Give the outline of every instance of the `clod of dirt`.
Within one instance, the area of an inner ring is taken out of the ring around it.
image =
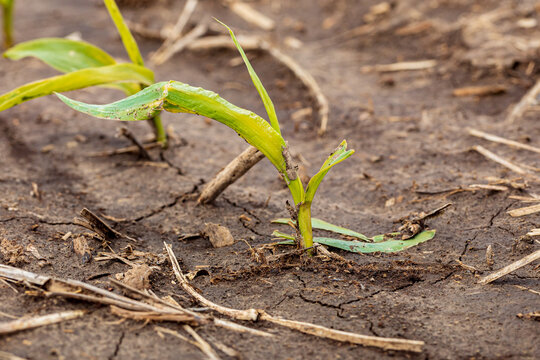
[[[24,253],[24,248],[20,245],[14,242],[4,238],[0,243],[0,252],[3,258],[3,262],[9,265],[15,265],[27,262],[26,257]]]
[[[203,236],[207,237],[211,243],[213,247],[217,248],[222,247],[228,246],[234,244],[235,241],[228,228],[217,224],[210,223],[206,223],[203,231],[202,232]]]
[[[150,288],[150,282],[149,278],[152,273],[152,268],[145,264],[140,265],[136,265],[131,269],[124,273],[116,274],[116,279],[123,282],[127,285],[139,290],[146,290]]]
[[[91,250],[91,249],[87,242],[86,237],[82,236],[78,236],[73,239],[73,249],[75,253],[81,257],[81,260],[83,264],[87,263],[92,259]]]

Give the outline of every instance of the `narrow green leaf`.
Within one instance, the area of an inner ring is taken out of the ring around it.
[[[83,69],[57,76],[44,79],[21,86],[7,93],[0,96],[0,112],[26,101],[39,97],[48,95],[54,92],[61,92],[74,90],[97,85],[110,84],[118,82],[136,82],[146,84],[151,84],[153,79],[153,72],[143,67],[131,64],[117,64],[113,65]]]
[[[133,63],[137,65],[144,66],[144,62],[140,52],[137,44],[133,36],[123,18],[115,1],[113,0],[103,0],[111,17],[114,22],[117,29],[120,35],[125,48],[128,55],[130,59]]]
[[[295,240],[294,236],[288,234],[275,230],[274,231],[272,234],[272,236],[280,238],[282,238],[290,240]]]
[[[175,81],[157,83],[127,98],[111,104],[101,105],[91,105],[71,100],[61,95],[57,96],[68,105],[77,110],[100,118],[125,121],[149,119],[157,111],[162,109],[172,112],[184,112],[197,114],[213,119],[226,125],[234,130],[249,143],[261,151],[274,165],[280,172],[285,173],[285,160],[282,154],[281,150],[285,143],[282,137],[264,119],[252,112],[238,107],[225,100],[214,92]]]
[[[270,124],[281,136],[281,132],[276,112],[272,101],[263,85],[255,71],[241,46],[237,40],[234,33],[231,28],[222,22],[216,19],[218,22],[227,28],[233,41],[235,44],[247,68],[250,76],[254,85],[258,92],[262,100],[269,118]]]
[[[354,153],[354,150],[347,150],[347,144],[344,139],[335,151],[329,156],[317,174],[314,175],[310,180],[307,187],[305,196],[306,202],[312,202],[315,195],[316,191],[322,180],[326,175],[331,168],[349,157]]]
[[[394,232],[392,233],[376,235],[370,239],[375,243],[381,242],[392,238],[400,235],[402,234],[398,232]]]
[[[365,241],[371,241],[368,237],[362,234],[352,230],[332,224],[320,219],[316,218],[311,218],[312,226],[313,229],[317,229],[329,231],[340,234],[357,238],[361,239]],[[283,224],[289,224],[291,221],[291,219],[283,218],[272,220],[272,223]]]
[[[35,57],[57,70],[64,73],[70,72],[86,68],[112,65],[116,63],[114,59],[104,51],[97,47],[89,43],[82,41],[78,41],[61,38],[42,38],[40,39],[20,43],[5,52],[4,56],[13,60],[17,60],[27,57]]]
[[[391,240],[375,243],[368,243],[357,241],[350,241],[330,238],[318,237],[313,238],[314,243],[317,243],[351,252],[361,253],[384,252],[388,253],[402,251],[409,248],[432,239],[435,235],[435,230],[428,230],[420,233],[408,240]],[[292,245],[296,244],[292,240],[288,240],[279,243],[279,244]]]

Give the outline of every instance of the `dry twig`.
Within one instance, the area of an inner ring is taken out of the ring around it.
[[[500,85],[489,85],[485,86],[473,86],[465,87],[454,89],[452,94],[457,97],[474,96],[478,96],[476,97],[495,95],[505,93],[507,90],[506,86]]]
[[[0,360],[25,360],[27,359],[23,358],[20,357],[7,352],[1,351],[0,349]]]
[[[530,173],[522,168],[499,156],[479,145],[474,145],[473,149],[485,157],[500,164],[501,165],[513,171],[522,175],[530,175]]]
[[[514,217],[519,217],[532,214],[539,212],[540,212],[540,204],[536,204],[538,205],[534,205],[526,207],[515,209],[506,212],[511,216]]]
[[[540,259],[540,249],[534,252],[515,262],[510,264],[503,268],[491,274],[486,276],[479,281],[479,283],[484,284],[488,284],[498,279],[503,276],[508,274],[536,260]]]
[[[118,134],[119,136],[123,136],[125,137],[133,143],[138,149],[140,156],[149,161],[153,160],[143,145],[127,127],[121,127],[119,130]]]
[[[483,132],[472,128],[468,128],[467,131],[470,135],[494,142],[504,144],[509,146],[518,148],[531,151],[533,152],[540,153],[540,148],[535,147],[515,141],[506,139],[501,137]]]
[[[189,333],[195,340],[198,345],[199,349],[211,360],[220,360],[219,356],[217,354],[207,341],[206,341],[199,335],[188,325],[184,325],[183,327],[185,331]]]
[[[269,31],[275,28],[275,22],[270,18],[256,10],[249,4],[241,1],[235,0],[228,0],[224,2],[234,13],[243,19],[247,22],[257,26],[265,31]]]
[[[242,176],[257,163],[264,158],[264,155],[254,147],[250,146],[239,155],[217,174],[214,177],[205,187],[198,198],[197,202],[201,204],[207,204],[213,202],[226,188],[237,180]]]
[[[75,310],[73,311],[68,311],[40,316],[28,318],[23,318],[6,322],[0,323],[0,335],[2,335],[20,331],[48,325],[77,318],[85,314],[85,312],[81,310]]]
[[[106,240],[111,240],[121,238],[126,236],[113,229],[106,223],[96,215],[86,208],[83,208],[80,212],[80,216],[83,218],[74,218],[73,221],[74,224],[81,226],[93,231],[103,239]]]
[[[420,61],[401,62],[389,64],[382,64],[363,66],[360,71],[366,73],[371,72],[390,72],[407,71],[424,70],[432,68],[437,65],[437,60],[422,60]]]
[[[119,155],[129,153],[135,153],[139,152],[139,147],[135,146],[130,146],[126,147],[112,150],[103,151],[91,153],[88,154],[89,157],[104,157],[108,156]],[[144,144],[143,146],[145,150],[149,150],[157,147],[161,147],[160,143],[155,142],[154,143]]]
[[[512,123],[523,115],[529,106],[536,103],[536,98],[540,90],[540,81],[537,82],[522,98],[512,109],[506,120],[508,123]]]
[[[162,45],[152,56],[149,61],[157,65],[161,64],[167,60],[174,52],[170,50],[174,43],[178,41],[181,37],[182,32],[186,25],[189,19],[193,13],[198,3],[198,0],[188,0],[185,5],[175,25],[170,33]]]

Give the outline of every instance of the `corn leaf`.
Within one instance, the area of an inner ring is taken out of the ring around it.
[[[92,86],[116,83],[121,82],[134,82],[146,84],[151,84],[153,80],[153,72],[143,67],[131,64],[117,64],[113,65],[83,69],[57,76],[44,79],[21,86],[7,93],[0,96],[0,112],[26,101],[39,97],[48,95],[54,92],[61,92],[74,90]]]
[[[115,120],[132,121],[148,119],[161,109],[171,112],[180,112],[198,114],[223,123],[234,130],[249,143],[261,151],[274,165],[280,172],[285,173],[285,160],[280,149],[286,144],[281,135],[274,130],[267,121],[250,111],[238,107],[225,100],[214,92],[175,81],[157,83],[148,87],[136,94],[120,101],[105,105],[92,105],[72,100],[59,94],[56,95],[69,106],[76,110],[99,118]]]
[[[269,118],[270,123],[273,128],[281,135],[279,123],[275,109],[272,101],[258,76],[252,66],[244,51],[239,43],[236,38],[234,33],[230,27],[220,21],[216,19],[218,22],[227,28],[233,41],[239,52],[247,68],[252,81],[260,96],[262,100]]]
[[[358,232],[342,227],[332,224],[320,219],[312,218],[312,228],[315,229],[330,231],[336,233],[347,236],[355,237],[364,241],[370,241],[375,243],[384,241],[396,236],[401,235],[401,233],[397,232],[392,232],[392,233],[376,235],[370,238]],[[286,218],[279,218],[271,221],[272,223],[288,225],[293,220]],[[274,232],[276,236],[286,238],[283,233],[276,230]]]
[[[420,233],[408,240],[389,240],[376,243],[369,243],[357,241],[351,241],[321,237],[314,237],[313,239],[314,243],[317,243],[331,247],[338,248],[346,251],[360,253],[384,252],[388,253],[402,251],[409,248],[432,239],[435,235],[435,230],[428,230]],[[295,243],[288,235],[289,240],[280,242],[277,244],[290,245],[294,245]]]
[[[34,57],[42,61],[48,65],[61,72],[66,73],[87,68],[104,66],[116,64],[116,61],[109,54],[97,47],[87,42],[60,38],[43,38],[18,44],[4,53],[4,57],[14,60],[18,60],[27,57]],[[137,83],[118,83],[116,84],[108,84],[103,86],[122,90],[127,95],[134,94],[140,90],[140,85]]]
[[[316,191],[322,180],[326,175],[331,168],[349,157],[354,153],[354,150],[347,150],[347,144],[344,139],[341,144],[332,153],[323,164],[321,168],[318,173],[313,176],[310,180],[307,187],[305,196],[306,202],[312,202],[315,195]]]
[[[4,56],[12,60],[18,60],[27,57],[35,57],[57,70],[64,73],[70,72],[86,68],[112,65],[116,63],[114,59],[104,51],[97,47],[89,43],[82,41],[78,41],[61,38],[43,38],[35,40],[29,41],[17,44],[4,53]]]
[[[365,241],[370,241],[371,239],[364,235],[355,231],[338,226],[317,218],[311,218],[312,226],[313,229],[317,229],[329,231],[343,235],[349,236],[361,239]],[[293,220],[285,218],[280,218],[278,219],[272,220],[272,223],[283,224],[288,224]]]
[[[123,18],[115,1],[113,0],[103,0],[111,17],[120,35],[125,48],[128,55],[130,59],[133,63],[137,65],[144,66],[144,62],[140,52],[137,44],[133,36]]]

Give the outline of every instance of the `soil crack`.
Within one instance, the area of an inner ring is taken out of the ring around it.
[[[152,210],[148,213],[144,215],[142,215],[134,219],[132,221],[138,222],[142,220],[146,219],[159,213],[163,211],[168,208],[170,208],[176,205],[190,195],[195,194],[198,190],[198,184],[193,185],[193,189],[189,191],[174,197],[173,201],[172,201]],[[127,220],[127,221],[131,221],[131,220]]]
[[[112,360],[113,359],[117,356],[124,339],[125,335],[125,333],[126,332],[122,331],[117,342],[115,346],[115,349],[112,355],[108,357],[108,360]]]

